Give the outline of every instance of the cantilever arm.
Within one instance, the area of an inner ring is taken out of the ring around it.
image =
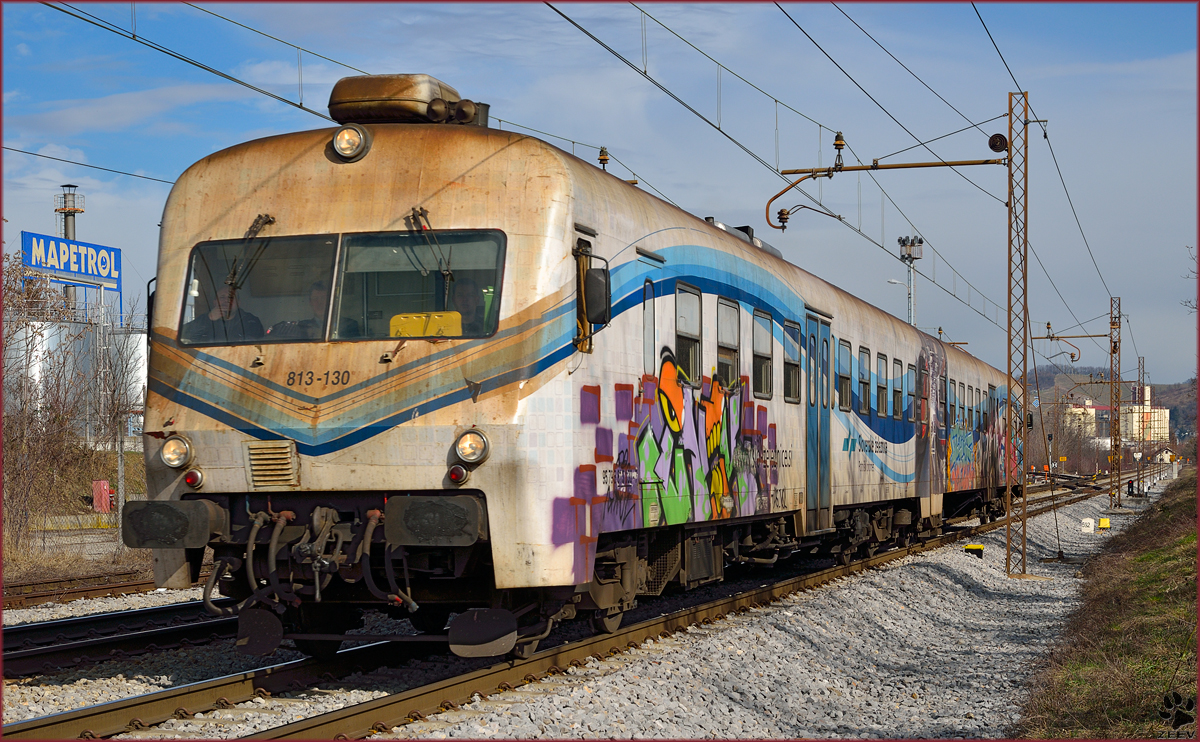
[[[835,173],[876,170],[945,167],[994,164],[1007,164],[1007,158],[966,161],[903,163],[879,165],[877,160],[870,166],[833,166],[826,168],[816,168],[805,170],[782,170],[781,175],[802,175],[799,179],[791,183],[768,201],[765,208],[766,222],[772,228],[786,230],[786,218],[790,210],[781,210],[783,224],[779,225],[772,223],[770,211],[772,203],[805,180],[816,177],[825,177],[832,178]]]

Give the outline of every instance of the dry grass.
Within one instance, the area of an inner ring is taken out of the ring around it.
[[[1035,683],[1037,689],[1026,704],[1018,734],[1026,738],[1089,738],[1094,739],[1155,738],[1170,730],[1157,715],[1165,692],[1177,691],[1186,698],[1195,698],[1197,689],[1196,614],[1197,582],[1197,482],[1194,470],[1173,483],[1164,496],[1123,533],[1113,537],[1100,555],[1084,567],[1083,607],[1072,617],[1063,639]]]
[[[149,550],[134,550],[122,547],[105,556],[88,557],[75,550],[47,549],[32,547],[23,549],[18,553],[3,552],[3,581],[7,584],[79,577],[94,575],[138,571],[143,573],[143,579],[150,579],[152,570],[151,554]]]

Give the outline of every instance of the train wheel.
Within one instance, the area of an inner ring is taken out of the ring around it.
[[[844,548],[835,555],[835,559],[838,564],[842,566],[846,566],[850,564],[852,560],[852,553],[848,548]]]
[[[590,624],[593,630],[597,634],[611,634],[616,632],[620,626],[623,618],[623,612],[610,615],[605,615],[600,611],[592,611],[590,618]]]

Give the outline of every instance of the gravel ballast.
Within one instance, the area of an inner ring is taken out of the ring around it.
[[[1018,719],[1026,682],[1046,656],[1079,595],[1079,566],[1037,562],[1058,552],[1053,514],[1029,521],[1029,572],[1050,580],[1006,578],[1003,528],[968,542],[985,545],[983,560],[966,553],[960,544],[909,557],[753,611],[642,646],[622,656],[468,704],[461,709],[393,730],[383,737],[703,738],[802,737],[1003,737]],[[301,655],[285,649],[266,659],[240,655],[227,642],[99,665],[69,674],[5,683],[4,720],[8,723],[297,658]],[[319,688],[254,701],[185,721],[170,721],[154,730],[164,737],[231,738],[403,690],[426,681],[427,670],[414,665],[320,684]],[[1099,550],[1108,532],[1081,533],[1081,518],[1102,518],[1108,496],[1101,495],[1057,512],[1063,550],[1069,556],[1088,556]],[[362,631],[389,630],[375,620],[392,622],[380,615]],[[1135,516],[1111,516],[1115,532]],[[157,595],[102,599],[120,601]],[[126,608],[158,604],[135,602]],[[11,612],[25,614],[46,606]]]
[[[170,590],[161,588],[155,591],[118,596],[74,600],[66,603],[46,603],[22,609],[4,610],[3,615],[3,626],[11,626],[28,623],[54,620],[103,613],[108,613],[154,607],[177,603],[202,600],[202,588],[191,588],[179,590]]]
[[[1051,579],[1011,579],[1005,576],[1005,531],[1001,528],[969,542],[985,545],[982,561],[957,545],[909,557],[724,621],[662,641],[650,642],[620,658],[572,670],[568,676],[480,699],[458,711],[392,730],[391,737],[696,738],[789,738],[1004,737],[1018,719],[1027,681],[1044,660],[1070,612],[1078,606],[1080,566],[1040,563],[1037,559],[1058,553],[1053,514],[1031,519],[1028,529],[1029,574]],[[1102,515],[1109,502],[1104,495],[1058,510],[1058,529],[1066,556],[1088,556],[1098,551],[1111,532],[1082,533],[1080,519],[1110,517],[1117,532],[1135,515]]]

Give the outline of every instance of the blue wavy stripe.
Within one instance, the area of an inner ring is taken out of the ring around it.
[[[890,479],[898,483],[912,483],[915,479],[915,472],[908,474],[899,473],[889,467],[875,452],[863,449],[860,445],[857,450],[866,455],[871,462]],[[853,437],[862,440],[857,428],[853,420],[862,420],[856,415],[850,416],[840,409],[833,409],[834,414],[844,425]]]
[[[389,430],[405,422],[471,399],[473,393],[466,385],[443,395],[402,409],[383,419],[369,423],[331,440],[317,443],[316,437],[299,432],[296,436],[284,435],[256,424],[231,412],[185,392],[171,387],[156,379],[150,379],[149,389],[170,401],[198,412],[245,434],[260,440],[274,440],[291,439],[296,441],[298,453],[310,456],[327,455],[357,444]],[[570,357],[574,350],[573,344],[568,343],[533,363],[481,381],[480,394],[531,378]]]

